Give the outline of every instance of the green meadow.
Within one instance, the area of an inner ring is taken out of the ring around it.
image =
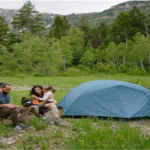
[[[148,88],[150,88],[150,83],[149,76],[130,76],[123,74],[111,75],[102,74],[98,75],[84,76],[68,77],[64,77],[60,76],[54,77],[23,77],[18,76],[14,77],[0,77],[0,81],[1,81],[12,84],[12,86],[14,85],[25,86],[23,85],[31,86],[35,84],[48,85],[50,85],[54,87],[61,88],[73,88],[76,86],[85,82],[96,80],[113,80],[124,81],[136,83],[141,85],[142,84]]]
[[[54,125],[49,125],[45,122],[43,122],[38,118],[33,115],[26,120],[26,124],[34,127],[25,132],[21,133],[12,131],[11,124],[8,120],[1,121],[0,126],[0,149],[8,149],[6,148],[15,149],[150,149],[150,129],[150,120],[147,118],[128,120],[120,121],[122,120],[115,120],[112,118],[103,119],[93,118],[62,118],[62,121],[68,124],[67,128]],[[67,77],[10,77],[0,77],[0,81],[12,84],[13,87],[22,86],[26,85],[31,88],[33,84],[50,85],[57,88],[57,92],[54,94],[55,98],[58,102],[73,88],[82,83],[94,80],[113,80],[126,81],[142,85],[150,89],[150,82],[148,76],[129,76],[123,75],[117,74],[119,75],[109,75],[89,76]],[[12,103],[19,105],[21,104],[21,96],[29,96],[29,90],[25,90],[23,91],[11,91],[10,94]],[[7,142],[9,141],[13,141],[12,143]],[[59,114],[62,114],[61,110]]]

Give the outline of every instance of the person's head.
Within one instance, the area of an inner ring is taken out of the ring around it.
[[[44,85],[46,86],[43,86],[43,91],[45,92],[52,91],[52,93],[55,93],[56,91],[57,90],[52,87],[48,85]]]
[[[12,89],[11,85],[3,82],[1,82],[0,85],[1,92],[4,94],[8,94],[11,90]]]
[[[39,85],[35,85],[37,84],[33,85],[33,86],[30,92],[30,95],[43,96],[44,92],[43,94],[43,86]]]

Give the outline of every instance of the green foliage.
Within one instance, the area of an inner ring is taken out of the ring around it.
[[[148,17],[143,13],[142,13],[140,9],[138,9],[135,5],[132,10],[129,11],[129,15],[132,20],[132,25],[134,28],[132,30],[132,35],[134,35],[138,32],[142,32],[140,33],[147,35],[147,33],[145,33],[149,31],[146,31],[147,25],[148,27]]]
[[[30,32],[34,34],[39,34],[37,35],[41,34],[41,32],[45,29],[44,24],[42,21],[42,17],[41,14],[38,13],[38,11],[36,11],[34,7],[36,7],[30,2],[32,1],[27,1],[23,6],[22,8],[17,11],[20,13],[16,13],[13,17],[13,21],[11,23],[13,24],[14,28],[20,29],[21,31],[25,30],[29,30]]]
[[[140,135],[140,128],[137,129],[132,127],[127,124],[125,125],[119,122],[116,124],[118,124],[114,131],[113,129],[112,126],[113,121],[98,121],[97,119],[97,126],[95,127],[93,127],[92,120],[91,118],[86,118],[88,119],[81,119],[77,121],[73,124],[73,128],[77,130],[78,131],[71,136],[69,138],[68,146],[69,144],[69,149],[127,149],[148,148],[149,146],[149,142],[150,136],[147,135],[146,137]],[[136,144],[139,143],[141,144]]]
[[[97,63],[95,67],[95,68],[97,71],[97,72],[101,73],[112,74],[116,74],[116,71],[114,69],[114,64],[113,63],[105,64],[101,63]]]
[[[6,127],[6,123],[4,123],[4,121],[1,117],[0,119],[0,136],[5,135],[7,137],[8,137],[12,134],[13,128],[12,130],[11,125],[9,122]],[[1,119],[2,119],[2,120],[1,121]]]
[[[63,65],[64,71],[66,69],[66,65],[69,64],[71,64],[72,58],[72,54],[70,42],[68,38],[69,37],[62,37],[60,41],[60,47],[62,54],[63,61]]]
[[[84,32],[83,37],[85,47],[88,43],[90,35],[90,25],[88,20],[86,16],[84,15],[82,16],[81,17],[77,23],[76,22],[76,27],[77,27],[82,31]]]
[[[45,121],[46,122],[43,121],[39,118],[33,118],[30,122],[30,124],[34,127],[35,127],[36,130],[42,130],[46,128],[47,126],[47,122]]]
[[[54,21],[51,26],[50,30],[47,36],[47,38],[55,38],[59,39],[63,36],[67,36],[67,31],[69,30],[70,26],[66,17],[67,16],[63,16],[63,18],[62,18],[58,15],[57,15],[54,20]]]
[[[4,16],[0,18],[0,65],[1,76],[14,76],[22,78],[31,75],[40,77],[47,76],[55,76],[59,75],[68,76],[75,76],[75,74],[86,75],[102,73],[116,74],[117,73],[141,74],[141,69],[145,73],[150,72],[150,46],[149,42],[150,38],[149,33],[150,22],[149,15],[144,14],[137,7],[133,7],[129,12],[125,11],[120,12],[109,26],[103,22],[96,28],[91,28],[89,21],[90,21],[89,15],[82,15],[74,27],[70,25],[66,16],[62,17],[58,15],[54,18],[54,21],[46,38],[39,36],[43,30],[43,24],[41,19],[41,15],[37,12],[31,2],[27,1],[19,11],[19,13],[14,15],[13,23],[15,28],[23,29],[23,33],[19,34],[11,33],[13,32],[8,33],[9,29],[6,24]],[[105,15],[114,16],[113,9],[109,12],[104,12]],[[140,71],[136,71],[138,67]]]
[[[6,17],[0,16],[0,44],[6,45],[5,44],[8,37],[8,32],[10,32],[10,29],[9,29],[7,24],[5,22],[5,18]]]
[[[129,69],[127,73],[127,74],[131,75],[135,75],[140,76],[138,75],[143,75],[143,73],[141,69],[139,68],[135,68],[137,69]]]
[[[89,50],[85,52],[83,56],[80,60],[81,64],[83,64],[83,65],[92,67],[94,65],[95,57],[92,51]]]
[[[9,26],[5,23],[5,21],[6,23],[5,18],[6,17],[0,16],[0,45],[3,45],[7,47],[9,52],[13,51],[12,50],[11,45],[16,42],[19,42],[19,40],[16,36],[16,34],[12,33],[8,27]]]
[[[38,72],[40,73],[34,73],[33,75],[37,77],[44,77],[45,76],[44,73]]]
[[[127,69],[127,67],[123,65],[119,65],[118,72],[121,73],[127,73],[129,69],[128,67]]]
[[[81,73],[82,72],[78,69],[74,67],[68,67],[70,68],[66,68],[68,69],[66,70],[62,73],[58,74],[61,76],[71,76],[69,77],[74,76],[79,76]]]
[[[84,33],[78,28],[73,28],[75,29],[70,28],[68,31],[68,35],[67,38],[69,39],[71,47],[72,53],[72,58],[73,56],[72,60],[72,64],[75,65],[77,65],[81,62],[79,62],[84,53],[83,45],[84,45],[82,37]]]
[[[129,35],[130,35],[132,30],[131,21],[132,21],[127,12],[123,12],[123,11],[119,13],[119,14],[111,25],[110,30],[110,38],[112,39],[109,39],[117,44],[121,42],[126,43],[127,46],[128,40],[130,38]]]

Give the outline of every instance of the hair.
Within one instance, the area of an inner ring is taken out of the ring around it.
[[[0,88],[5,88],[7,86],[11,86],[11,85],[7,83],[1,82],[0,84]]]
[[[56,92],[56,89],[48,85],[45,85],[43,88],[46,90],[51,90],[53,94],[54,93]]]
[[[36,85],[32,85],[34,86],[32,87],[30,92],[30,96],[33,95],[37,96],[38,98],[39,96],[39,94],[35,92],[35,88],[40,88],[42,90],[43,88],[43,86],[35,84]],[[44,92],[42,91],[42,95],[44,95]]]

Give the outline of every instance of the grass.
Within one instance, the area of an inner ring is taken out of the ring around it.
[[[33,117],[32,121],[28,119],[26,122],[27,124],[32,126],[36,129],[32,130],[32,129],[24,133],[18,133],[14,132],[9,126],[6,128],[2,121],[0,124],[0,139],[6,139],[10,138],[19,137],[14,144],[8,145],[0,141],[0,149],[4,149],[11,148],[12,145],[18,149],[34,149],[38,148],[43,149],[150,149],[150,136],[147,134],[143,134],[141,127],[136,128],[131,126],[130,122],[126,122],[114,121],[113,119],[103,120],[88,118],[75,119],[71,118],[63,118],[63,121],[71,122],[71,126],[65,128],[57,126],[47,124],[43,122],[39,119]],[[120,75],[116,76],[102,75],[100,76],[76,77],[29,77],[25,78],[5,77],[6,78],[0,77],[0,81],[4,81],[13,85],[26,85],[31,86],[36,83],[42,85],[49,84],[54,87],[70,89],[80,84],[88,81],[97,80],[109,79],[114,80],[127,81],[139,84],[144,86],[150,89],[150,84],[149,77],[123,76]],[[11,102],[17,105],[21,105],[21,97],[24,96],[29,97],[29,91],[11,91],[10,94],[11,98]],[[54,95],[55,99],[59,102],[70,90],[58,90]],[[140,120],[148,123],[148,128],[149,126],[150,120],[145,118]]]
[[[46,129],[47,126],[47,122],[45,121],[40,120],[42,119],[36,118],[32,118],[34,119],[30,120],[30,125],[31,125],[37,130],[41,130]]]
[[[146,87],[150,88],[150,83],[149,76],[143,76],[145,77],[139,76],[128,76],[123,74],[119,74],[117,75],[107,75],[91,76],[87,76],[69,77],[28,77],[24,78],[14,77],[0,77],[0,81],[1,81],[12,84],[13,85],[18,85],[22,86],[24,85],[31,86],[35,84],[46,85],[51,85],[52,87],[63,88],[69,88],[67,89],[74,88],[76,86],[85,82],[96,80],[111,80],[126,81],[133,82],[141,85],[144,84],[146,85]]]
[[[77,121],[77,122],[73,124],[73,128],[76,129],[76,133],[73,134],[73,136],[70,136],[68,144],[69,148],[74,149],[149,149],[150,147],[150,142],[149,144],[150,136],[147,135],[145,138],[143,135],[141,137],[141,130],[142,129],[138,128],[139,129],[131,127],[129,124],[125,123],[115,122],[110,120],[108,121],[97,121],[96,127],[93,127],[92,123],[93,123],[92,119],[90,118],[86,118],[88,119],[81,119]],[[118,126],[114,130],[112,126],[112,125]]]

